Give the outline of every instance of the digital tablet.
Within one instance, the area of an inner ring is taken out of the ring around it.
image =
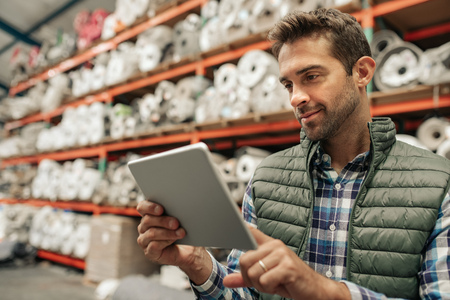
[[[128,166],[131,172],[146,198],[163,206],[166,214],[177,218],[186,232],[185,238],[177,241],[178,244],[229,249],[235,248],[245,250],[256,249],[257,245],[244,221],[237,205],[232,199],[230,192],[219,171],[213,162],[207,145],[203,143],[196,143],[138,159],[129,162]]]

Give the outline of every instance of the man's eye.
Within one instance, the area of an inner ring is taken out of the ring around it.
[[[284,84],[283,84],[285,89],[290,90],[292,88],[292,84],[290,83],[286,83]]]
[[[310,80],[308,81],[313,80],[319,76],[317,75],[309,75],[307,76],[307,80]]]

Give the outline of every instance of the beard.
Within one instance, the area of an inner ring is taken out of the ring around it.
[[[331,100],[327,106],[321,105],[311,107],[305,106],[300,109],[295,107],[294,112],[297,119],[300,123],[305,132],[306,136],[313,141],[323,141],[332,138],[340,129],[343,124],[355,110],[360,103],[360,96],[353,84],[352,76],[347,76],[345,85],[340,92]],[[305,124],[302,123],[300,115],[306,112],[318,110],[319,108],[324,114],[324,118],[322,122],[314,120]]]

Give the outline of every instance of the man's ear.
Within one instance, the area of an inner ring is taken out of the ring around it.
[[[353,68],[353,76],[356,84],[359,88],[363,88],[367,86],[371,80],[373,78],[376,67],[376,63],[375,62],[372,58],[367,56],[363,56],[356,62]]]

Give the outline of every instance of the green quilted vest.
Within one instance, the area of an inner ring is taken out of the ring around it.
[[[436,221],[440,205],[450,187],[450,161],[425,150],[410,146],[395,139],[395,126],[389,118],[374,118],[373,122],[368,123],[371,137],[371,164],[365,180],[357,196],[350,220],[347,259],[347,279],[359,285],[392,297],[415,299],[419,298],[419,284],[417,276],[421,266],[421,252]],[[319,143],[308,140],[302,130],[301,135],[301,144],[270,156],[261,163],[255,172],[252,187],[253,199],[258,219],[258,228],[270,236],[281,240],[301,258],[303,258],[311,224],[314,194],[312,178],[309,171],[313,154],[317,149]],[[260,299],[281,299],[281,297],[263,294]]]

